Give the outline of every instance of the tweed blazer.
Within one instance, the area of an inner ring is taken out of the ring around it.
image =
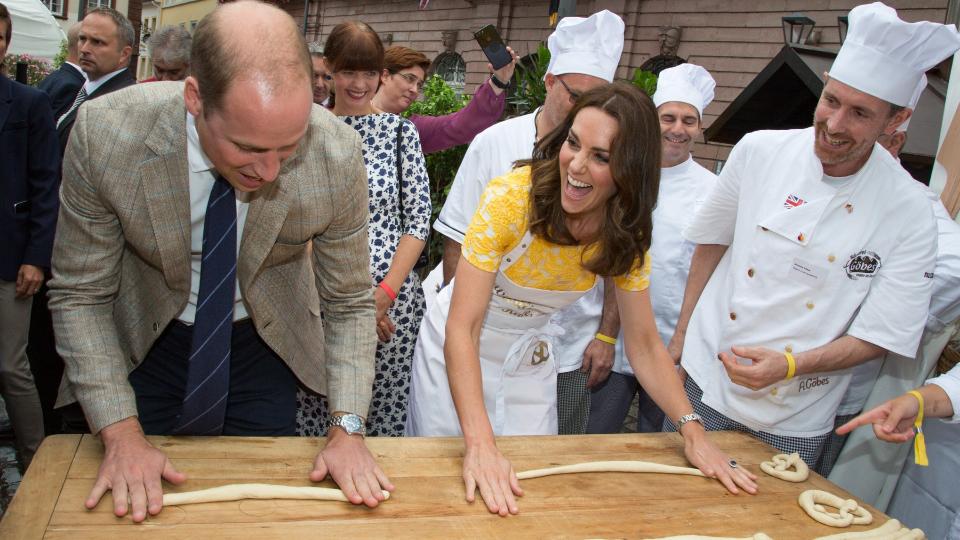
[[[185,108],[182,83],[155,83],[128,87],[81,106],[64,160],[59,223],[54,246],[50,300],[58,349],[67,369],[58,404],[79,400],[94,432],[138,412],[127,375],[141,362],[162,330],[187,306],[190,284],[190,210]],[[283,359],[304,385],[327,396],[331,409],[366,414],[371,396],[376,342],[374,307],[367,240],[368,190],[359,137],[355,131],[324,109],[314,106],[307,132],[295,153],[283,163],[278,179],[255,192],[251,199],[238,257],[238,278],[245,305],[261,338]]]

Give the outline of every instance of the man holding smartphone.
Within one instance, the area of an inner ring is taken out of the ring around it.
[[[455,273],[465,232],[475,212],[484,189],[489,181],[510,171],[515,161],[531,157],[535,142],[559,125],[583,92],[612,81],[619,63],[624,43],[624,23],[617,14],[604,10],[587,18],[569,17],[562,19],[547,40],[551,56],[545,77],[546,97],[543,105],[532,113],[496,124],[477,135],[468,148],[434,229],[445,236],[442,268],[443,284],[449,283]],[[614,345],[596,339],[594,335],[617,336],[619,324],[616,308],[604,310],[603,288],[598,286],[555,316],[555,322],[567,330],[567,334],[557,340],[559,426],[559,433],[584,433],[589,412],[589,393],[585,390],[588,378],[599,382],[605,379],[613,365]],[[439,267],[430,274],[436,279],[440,271]],[[429,289],[429,276],[423,289]]]

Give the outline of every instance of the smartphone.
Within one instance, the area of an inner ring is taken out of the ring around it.
[[[496,28],[492,25],[486,25],[478,31],[474,33],[475,38],[486,56],[495,70],[499,69],[506,65],[512,61],[512,56],[506,48]]]

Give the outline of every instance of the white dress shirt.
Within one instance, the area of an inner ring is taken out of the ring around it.
[[[207,157],[201,147],[194,117],[188,112],[186,116],[187,132],[187,155],[189,171],[190,211],[191,225],[191,283],[188,303],[177,319],[186,324],[192,325],[195,319],[197,301],[200,282],[204,221],[207,203],[215,181],[213,164]],[[249,205],[249,193],[236,191],[237,217],[237,253],[239,254],[244,225]],[[237,276],[235,290],[235,305],[233,319],[235,322],[249,317],[243,301]]]

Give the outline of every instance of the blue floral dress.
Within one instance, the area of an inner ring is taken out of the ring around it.
[[[359,133],[368,177],[370,219],[368,229],[372,286],[380,282],[389,270],[401,236],[406,234],[422,240],[427,239],[431,209],[428,179],[418,133],[412,123],[394,114],[384,113],[359,116],[339,117]],[[419,277],[411,270],[388,313],[396,328],[396,332],[387,343],[378,343],[372,401],[368,411],[353,411],[360,414],[367,413],[367,431],[369,435],[402,436],[406,419],[413,352],[424,310],[424,298]],[[301,391],[298,397],[297,429],[299,435],[316,436],[325,435],[329,416],[325,398]]]

